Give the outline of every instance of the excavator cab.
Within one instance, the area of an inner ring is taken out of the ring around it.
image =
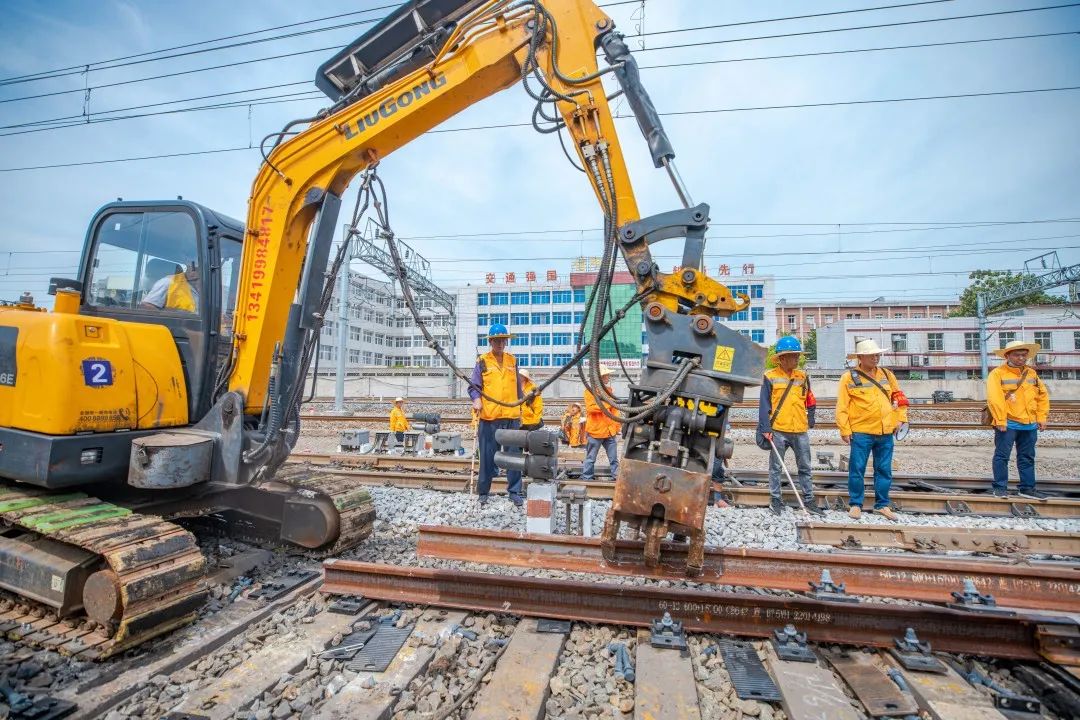
[[[99,209],[89,227],[79,272],[82,293],[81,314],[125,321],[163,325],[169,330],[181,359],[187,389],[189,418],[200,419],[211,407],[214,381],[219,365],[229,352],[244,233],[242,223],[192,201],[112,202]]]

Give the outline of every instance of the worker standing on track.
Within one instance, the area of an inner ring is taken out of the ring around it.
[[[521,408],[521,415],[522,419],[521,430],[536,430],[543,427],[543,399],[539,393],[532,400],[523,404]],[[536,386],[527,370],[519,370],[521,381],[521,388],[523,395],[527,396],[531,391],[536,390]]]
[[[577,403],[570,403],[567,408],[561,420],[561,426],[564,439],[569,447],[580,447],[585,444],[583,424],[585,420],[581,413],[581,406]]]
[[[617,436],[620,431],[620,423],[604,414],[599,403],[591,391],[585,389],[584,398],[586,414],[585,432],[587,436],[586,453],[583,466],[582,481],[589,481],[593,479],[596,459],[601,447],[605,450],[609,463],[611,479],[617,478],[618,469]],[[608,394],[614,396],[609,382],[611,370],[602,366],[599,370],[600,379]],[[618,411],[608,403],[603,403],[610,414],[618,416]]]
[[[399,396],[394,399],[394,404],[390,412],[389,421],[390,431],[398,443],[404,443],[404,432],[409,431],[409,425],[403,410],[404,399]]]
[[[1050,407],[1049,393],[1033,368],[1027,365],[1027,360],[1042,348],[1039,344],[1013,341],[993,353],[1006,361],[988,374],[986,392],[995,433],[995,450],[992,463],[993,475],[992,490],[996,497],[1007,497],[1008,463],[1014,444],[1016,448],[1016,461],[1019,477],[1018,494],[1026,498],[1045,499],[1049,495],[1036,489],[1035,466],[1035,449],[1039,430],[1045,430]]]
[[[874,471],[874,510],[889,520],[897,519],[890,506],[889,493],[892,481],[892,460],[895,431],[900,438],[906,435],[908,400],[900,389],[893,372],[879,367],[882,351],[873,339],[856,337],[855,350],[847,359],[856,359],[858,364],[841,376],[837,395],[835,417],[843,442],[851,446],[849,466],[849,516],[854,519],[860,518],[865,490],[865,473],[869,456],[873,453]]]
[[[784,508],[782,497],[784,455],[789,447],[793,450],[798,468],[799,489],[805,506],[809,512],[819,515],[825,514],[814,503],[810,440],[808,430],[813,427],[816,402],[811,389],[809,377],[798,366],[803,349],[797,337],[786,336],[778,339],[774,356],[777,367],[765,372],[759,398],[759,412],[758,433],[765,442],[760,446],[770,452],[769,474],[770,508],[777,515],[781,515]]]
[[[495,439],[495,431],[501,429],[519,429],[521,424],[522,408],[517,403],[523,396],[521,382],[516,357],[504,351],[511,336],[504,324],[496,323],[490,326],[487,338],[491,350],[479,357],[474,368],[468,391],[478,415],[479,470],[477,488],[480,504],[485,505],[488,501],[492,479],[496,473],[494,457],[499,445]],[[518,507],[523,506],[521,475],[520,471],[507,470],[507,489],[511,501]]]

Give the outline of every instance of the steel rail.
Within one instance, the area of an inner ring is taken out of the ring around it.
[[[325,422],[335,424],[352,423],[377,423],[385,425],[388,421],[385,414],[364,414],[348,416],[305,414],[301,416],[301,422]],[[930,422],[914,420],[910,424],[911,430],[965,430],[989,432],[993,429],[976,422]],[[442,425],[469,425],[472,421],[471,417],[463,416],[444,416],[440,417]],[[1050,423],[1046,430],[1071,431],[1080,430],[1080,423]],[[731,419],[730,423],[733,428],[750,429],[757,427],[757,420]],[[560,420],[551,418],[541,420],[546,425],[558,425]]]
[[[895,510],[917,514],[936,514],[1035,517],[1066,519],[1080,518],[1080,499],[1054,498],[1031,500],[980,495],[905,491],[895,491],[890,494]],[[329,467],[321,472],[355,478],[358,484],[455,492],[464,490],[466,478],[451,474],[432,474],[359,469],[346,469]],[[721,493],[724,500],[732,505],[750,507],[768,507],[771,499],[768,488],[763,486],[725,486]],[[847,489],[819,488],[814,492],[819,505],[841,510],[847,510]],[[614,482],[588,482],[576,480],[568,484],[584,487],[588,498],[606,500],[613,499]],[[506,479],[497,477],[492,480],[492,491],[497,494],[506,493]],[[794,494],[786,488],[783,495],[794,505]]]
[[[955,401],[948,403],[919,402],[915,399],[911,399],[910,410],[927,411],[980,411],[986,404],[982,401]],[[413,396],[406,399],[410,404],[416,406],[441,405],[466,409],[469,405],[469,401],[460,399],[424,397]],[[1080,401],[1062,400],[1055,400],[1052,405],[1051,412],[1080,412]],[[582,404],[580,398],[550,398],[545,398],[545,407],[565,409],[570,403]],[[389,407],[390,402],[363,398],[355,398],[350,401],[359,404],[371,404]],[[817,408],[822,409],[831,409],[835,407],[835,398],[817,398]],[[757,409],[759,404],[756,400],[737,402],[730,407],[738,409]],[[334,398],[316,398],[305,405],[333,405]]]
[[[470,467],[468,458],[448,456],[425,457],[346,453],[316,453],[294,452],[288,462],[306,462],[316,465],[335,465],[371,469],[385,468],[397,470],[413,469],[464,472]],[[900,474],[893,475],[893,488],[931,490],[938,488],[971,492],[983,490],[989,492],[992,480],[989,476],[947,476],[924,474]],[[1080,495],[1080,478],[1039,478],[1039,488],[1048,492],[1066,495]],[[813,476],[814,484],[823,487],[837,486],[846,487],[848,475],[846,471],[830,470],[815,470]],[[728,472],[729,479],[737,482],[762,483],[768,481],[768,470],[737,468]],[[568,462],[560,462],[560,466],[572,470],[580,467],[575,459]],[[872,467],[867,476],[868,487],[872,487]],[[1010,478],[1010,485],[1016,485],[1018,481]],[[605,468],[598,466],[598,471],[602,473]]]
[[[821,524],[800,522],[795,525],[799,543],[852,548],[866,547],[903,549],[920,552],[970,551],[1009,555],[1018,554],[1047,554],[1080,557],[1080,533],[1046,531],[926,526],[848,524]]]
[[[1024,615],[985,615],[943,608],[876,603],[847,603],[751,594],[547,579],[450,570],[385,565],[333,559],[324,562],[324,593],[359,595],[371,599],[489,612],[644,627],[667,612],[687,630],[764,637],[791,622],[812,641],[888,647],[909,628],[914,628],[920,638],[941,651],[1027,660],[1045,659],[1075,666],[1080,660],[1070,643],[1076,639],[1076,623],[1059,617]]]
[[[702,576],[691,579],[697,582],[801,592],[810,591],[810,582],[819,582],[823,570],[829,570],[835,583],[844,583],[849,594],[915,600],[931,603],[953,602],[952,591],[962,591],[964,580],[971,579],[983,594],[992,594],[1001,606],[1080,613],[1080,567],[1051,563],[1016,564],[994,560],[847,552],[822,553],[741,548],[707,548]],[[641,541],[619,541],[614,562],[603,560],[599,539],[564,535],[531,534],[441,526],[420,526],[417,554],[434,558],[531,568],[685,581],[686,544],[662,544],[660,567],[650,568],[643,564]]]

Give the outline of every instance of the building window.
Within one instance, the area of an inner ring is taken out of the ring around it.
[[[374,353],[374,365],[378,366],[382,366],[384,363],[384,355],[380,353]]]
[[[913,313],[911,316],[912,319],[923,319],[924,316],[923,313]]]
[[[932,319],[942,319],[942,317],[943,317],[941,313],[932,313],[931,316]]]
[[[363,330],[363,342],[369,344],[373,342],[374,333],[370,330]]]
[[[523,355],[517,358],[519,367],[529,367],[529,355]]]
[[[531,293],[532,304],[549,304],[551,301],[551,293],[548,291],[535,291]]]
[[[570,324],[572,321],[572,312],[568,311],[552,312],[552,324]]]
[[[535,312],[531,314],[532,324],[537,325],[546,325],[551,323],[551,314],[546,312]]]
[[[797,319],[796,315],[790,314],[786,316],[789,327],[793,328],[797,327]]]
[[[487,347],[488,343],[487,336],[478,336],[477,343],[478,347]]]
[[[729,291],[734,295],[742,294],[747,295],[749,291],[749,287],[746,285],[729,285]]]
[[[999,349],[1004,349],[1008,343],[1016,340],[1016,333],[1012,331],[1003,331],[999,333]]]
[[[908,348],[907,341],[907,333],[893,333],[891,336],[891,343],[893,352],[907,352]]]
[[[576,303],[582,303],[586,302],[586,290],[583,288],[574,288],[573,291],[573,301]]]
[[[764,321],[764,307],[752,307],[750,310],[750,319],[753,321]]]
[[[552,334],[552,345],[570,345],[571,341],[572,333],[568,332],[557,332]]]
[[[897,319],[903,319],[904,317],[904,313],[900,312],[896,312],[895,314],[894,312],[894,318]]]
[[[491,305],[508,305],[509,295],[505,291],[500,293],[491,293]]]
[[[882,313],[877,313],[874,315],[874,319],[884,319],[884,314]]]
[[[510,345],[516,347],[524,346],[528,346],[529,342],[529,336],[526,334],[519,334],[513,336],[510,341]]]
[[[944,349],[944,337],[943,333],[928,333],[927,338],[927,349],[931,352],[942,352]]]
[[[530,367],[549,367],[551,364],[551,355],[535,355],[531,355],[530,362]]]
[[[965,351],[970,352],[979,352],[980,350],[979,332],[965,332],[964,337]]]
[[[584,320],[585,315],[584,311],[575,311],[573,314],[573,320],[574,324],[581,324]],[[1080,336],[1080,333],[1077,334]]]
[[[748,337],[750,336],[750,331],[747,329],[740,329],[738,332],[742,335]]]
[[[855,319],[855,314],[853,313],[847,313],[845,317],[847,319]]]
[[[489,303],[489,295],[486,293],[478,293],[477,298],[477,302],[478,306],[487,306]]]
[[[524,292],[515,292],[511,293],[511,305],[518,305],[529,304],[530,293],[526,291]]]
[[[929,380],[945,380],[945,370],[927,370],[927,376]]]
[[[1052,344],[1052,333],[1049,331],[1036,331],[1034,334],[1034,341],[1041,346],[1041,351],[1049,351],[1053,349]]]
[[[490,316],[490,320],[492,324],[501,324],[505,325],[508,324],[509,317],[509,313],[492,313]]]
[[[1074,331],[1074,350],[1080,350],[1080,331]]]
[[[319,349],[319,360],[331,361],[336,359],[336,346],[330,345],[321,345]]]
[[[559,291],[552,291],[552,303],[560,304],[573,302],[573,293],[569,290],[561,290]]]
[[[372,357],[373,355],[371,351],[363,351],[362,354],[362,362],[364,365],[368,365],[372,364]]]
[[[747,310],[744,310],[733,313],[729,318],[730,321],[739,322],[744,322],[749,320],[749,314]]]
[[[360,363],[360,351],[356,349],[350,349],[348,352],[348,362],[355,365]]]
[[[824,322],[825,324],[829,324],[833,322],[834,320],[834,315],[830,314],[826,314],[824,317]]]
[[[810,315],[806,315],[804,319],[805,325],[813,329],[816,327],[816,320],[814,316]]]
[[[757,343],[764,343],[764,329],[755,329],[751,330],[750,337],[751,335],[751,340]]]
[[[530,316],[529,313],[511,313],[510,318],[511,324],[515,326],[522,325],[528,325]]]
[[[753,299],[759,299],[763,298],[763,285],[758,284],[756,285],[750,285],[750,297]]]
[[[361,340],[361,328],[353,326],[349,326],[349,336],[350,340],[359,341]]]
[[[488,321],[489,317],[487,314],[477,314],[477,326],[484,326],[488,325]]]
[[[551,344],[551,338],[550,333],[533,333],[531,336],[531,344],[535,346],[545,346]]]
[[[562,366],[566,365],[570,362],[572,358],[572,354],[552,354],[552,364],[555,366]]]

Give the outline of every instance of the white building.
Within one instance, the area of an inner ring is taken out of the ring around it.
[[[395,295],[393,283],[373,279],[351,270],[347,305],[346,370],[352,370],[364,367],[445,367],[445,363],[428,346],[403,299]],[[339,342],[338,285],[335,281],[335,289],[327,319],[322,329],[318,357],[320,374],[330,370],[336,365]],[[449,349],[450,315],[444,308],[433,308],[430,299],[417,297],[416,302],[421,314],[432,333]]]
[[[523,272],[501,273],[499,283],[494,273],[488,273],[484,282],[457,290],[457,362],[463,367],[472,367],[477,355],[486,351],[486,333],[491,324],[502,323],[515,335],[509,346],[522,367],[539,368],[558,367],[568,362],[573,355],[590,290],[596,283],[596,272],[573,272],[564,276],[550,269],[544,273]],[[751,306],[722,322],[758,343],[771,344],[776,340],[775,290],[772,276],[746,276],[719,277],[735,293],[743,293],[751,299]],[[607,363],[617,364],[620,359],[627,368],[639,368],[647,350],[640,309],[635,307],[614,329],[619,347],[618,354],[610,335],[601,343],[601,358]],[[627,272],[616,272],[611,295],[613,308],[621,308],[636,292],[633,277]]]
[[[942,379],[950,380],[980,377],[980,354],[978,321],[973,317],[888,319],[844,319],[818,329],[818,366],[823,372],[844,368],[846,355],[854,351],[855,336],[871,338],[886,350],[882,363],[895,371],[898,376],[929,380]],[[1080,379],[1080,305],[1032,306],[990,316],[988,320],[988,353],[1014,340],[1039,343],[1043,348],[1035,359],[1035,368],[1047,379]],[[1002,362],[991,354],[989,362],[991,368]]]

